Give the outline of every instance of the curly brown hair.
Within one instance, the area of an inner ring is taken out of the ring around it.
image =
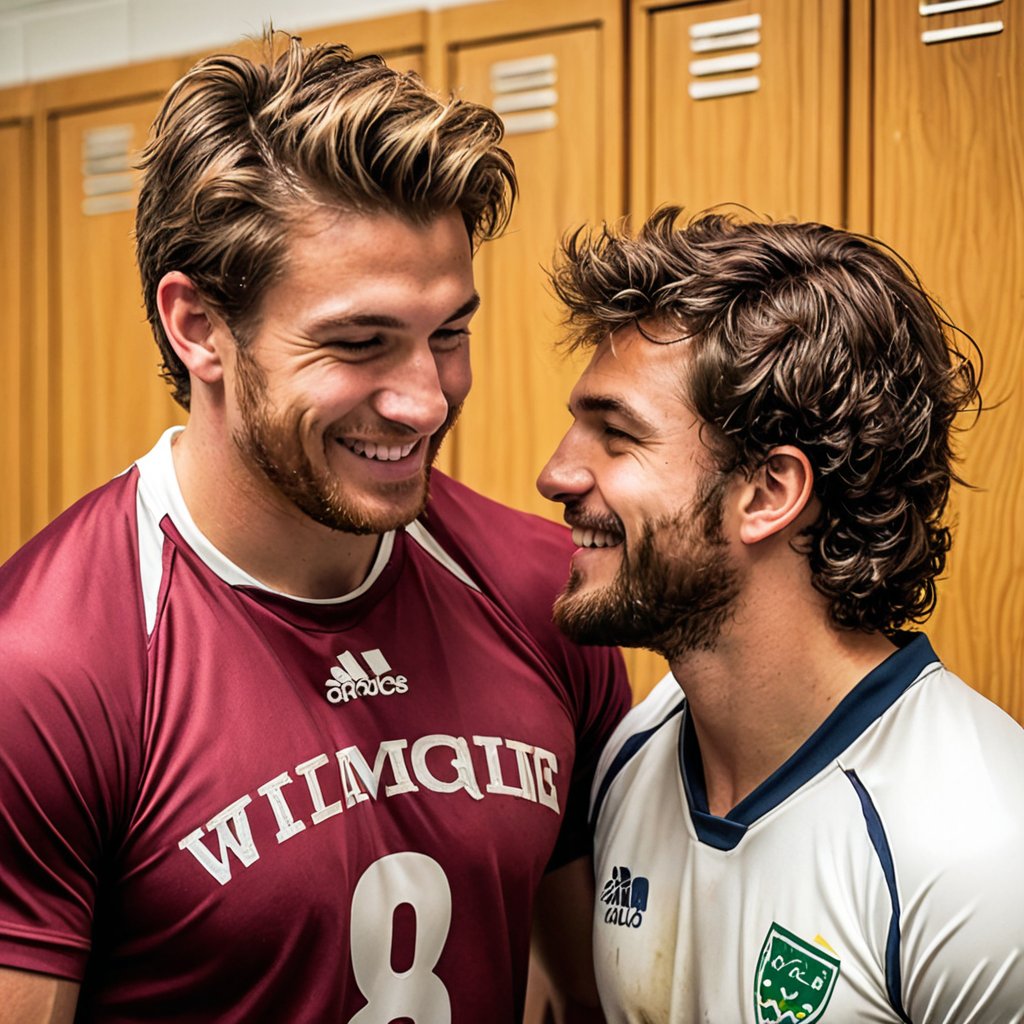
[[[299,38],[287,36],[284,52],[274,58],[275,35],[267,34],[265,62],[256,63],[237,55],[216,55],[200,61],[168,93],[140,162],[144,172],[136,218],[136,247],[148,317],[164,359],[164,374],[181,406],[189,408],[190,378],[164,333],[156,303],[158,283],[169,270],[183,271],[244,345],[258,321],[263,293],[280,276],[291,226],[312,205],[328,205],[363,213],[389,212],[422,223],[447,210],[458,209],[475,244],[501,233],[509,218],[517,187],[512,157],[500,146],[504,125],[489,108],[457,99],[441,102],[415,74],[394,72],[377,55],[354,59],[346,47],[332,44],[304,49]]]
[[[802,534],[798,548],[808,556],[815,588],[828,600],[831,619],[840,628],[889,632],[930,615],[950,544],[950,529],[942,520],[952,481],[959,483],[951,437],[957,415],[970,407],[980,412],[981,353],[971,338],[953,326],[926,293],[909,265],[879,241],[815,223],[742,223],[722,213],[705,213],[679,229],[680,208],[667,206],[653,215],[634,236],[624,229],[581,230],[566,238],[551,276],[556,293],[568,309],[569,347],[594,346],[623,324],[668,326],[675,340],[689,339],[679,383],[685,402],[704,424],[704,438],[722,474],[752,474],[779,444],[799,445],[811,461],[821,516]],[[961,337],[977,364],[957,345]]]

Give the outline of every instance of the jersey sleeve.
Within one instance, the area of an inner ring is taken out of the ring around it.
[[[101,856],[123,819],[133,757],[126,745],[126,709],[117,697],[130,677],[145,669],[130,641],[138,615],[130,595],[123,603],[109,565],[91,565],[97,547],[85,541],[89,531],[60,532],[70,524],[58,521],[0,569],[0,707],[0,964],[74,980],[82,978],[90,946]]]
[[[1024,887],[1020,841],[1016,839],[991,845],[983,861],[959,863],[935,879],[927,899],[927,909],[909,913],[903,940],[908,966],[905,988],[907,1010],[912,1021],[927,1024],[1020,1024],[1024,1019]]]
[[[577,748],[564,819],[549,866],[552,870],[591,852],[592,836],[589,823],[589,807],[590,795],[602,751],[617,726],[630,707],[630,691],[623,661],[618,651],[607,648],[575,649],[575,653],[582,655],[576,670],[579,674],[579,688],[584,697],[577,727]]]
[[[936,732],[958,751],[946,769],[925,764],[907,769],[906,775],[921,774],[913,806],[900,809],[901,826],[893,848],[895,880],[902,904],[898,918],[902,1003],[907,1016],[917,1024],[1022,1024],[1024,1020],[1024,732],[1017,723],[964,686],[947,700],[949,722]]]

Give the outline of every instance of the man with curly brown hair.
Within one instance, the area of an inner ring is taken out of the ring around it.
[[[668,657],[673,672],[621,724],[602,757],[592,797],[598,880],[594,951],[602,1002],[610,1021],[715,1022],[1006,1024],[1024,1019],[1024,730],[942,666],[924,634],[901,631],[930,613],[951,538],[942,518],[955,473],[951,436],[957,414],[979,403],[976,371],[948,323],[895,255],[871,240],[815,224],[744,223],[713,213],[679,226],[677,208],[655,214],[636,235],[609,229],[570,238],[552,279],[569,312],[570,343],[594,352],[569,401],[574,422],[538,481],[545,496],[563,503],[578,549],[555,613],[560,627],[577,641],[648,647]]]
[[[613,651],[576,648],[556,630],[549,616],[572,545],[566,529],[494,504],[430,468],[470,386],[469,326],[477,307],[472,250],[504,227],[517,186],[497,114],[477,104],[434,96],[419,79],[336,45],[305,49],[291,38],[264,63],[225,54],[204,59],[170,91],[145,151],[136,240],[147,309],[175,396],[190,416],[124,473],[75,504],[0,569],[0,1019],[26,1024],[70,1021],[247,1024],[514,1024],[522,1018],[532,935],[564,997],[596,1003],[589,949],[592,880],[586,807],[597,756],[630,700],[621,660]]]

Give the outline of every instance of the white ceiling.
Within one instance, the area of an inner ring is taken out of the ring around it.
[[[0,13],[4,13],[19,10],[39,8],[55,1],[53,0],[0,0]]]

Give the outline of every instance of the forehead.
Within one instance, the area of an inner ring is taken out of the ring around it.
[[[664,421],[679,422],[686,407],[684,400],[684,384],[689,355],[687,341],[658,342],[649,340],[634,326],[621,328],[598,345],[587,367],[573,390],[570,402],[571,411],[578,416],[589,411],[612,410],[646,420],[655,428]],[[691,414],[686,417],[687,423],[694,418]]]
[[[324,304],[341,307],[451,304],[457,293],[462,295],[456,306],[473,290],[471,243],[461,215],[453,209],[421,224],[387,212],[365,213],[327,208],[310,208],[294,218],[286,239],[282,273],[264,294],[264,311],[272,315],[275,308],[311,311],[313,307]]]

